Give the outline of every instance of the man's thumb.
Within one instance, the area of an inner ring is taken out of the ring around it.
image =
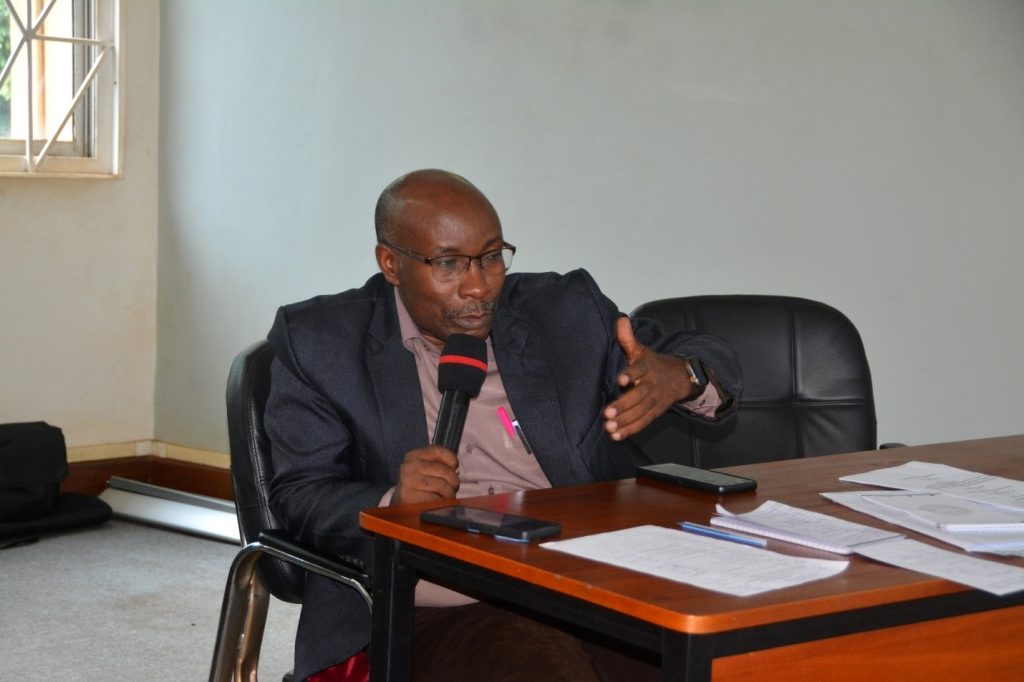
[[[617,339],[625,354],[630,365],[637,360],[642,351],[642,346],[636,341],[629,318],[622,316],[617,319],[616,325],[616,331]]]

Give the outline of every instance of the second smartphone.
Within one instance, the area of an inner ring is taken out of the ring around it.
[[[755,480],[731,474],[673,463],[664,463],[637,467],[636,473],[638,478],[643,477],[651,478],[676,484],[704,491],[723,494],[755,490],[757,485]]]

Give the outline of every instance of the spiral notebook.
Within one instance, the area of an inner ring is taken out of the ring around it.
[[[719,515],[710,519],[710,524],[834,553],[848,555],[862,548],[876,544],[903,540],[905,535],[843,520],[823,514],[794,507],[773,501],[767,501],[752,511],[735,515],[720,504],[715,507]]]

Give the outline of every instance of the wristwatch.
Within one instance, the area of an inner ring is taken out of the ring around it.
[[[701,394],[707,385],[708,381],[706,372],[702,362],[697,357],[681,355],[679,356],[685,363],[689,380],[694,385],[695,389],[690,398],[696,398]]]

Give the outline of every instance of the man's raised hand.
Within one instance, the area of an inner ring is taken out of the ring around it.
[[[685,361],[678,357],[656,353],[635,339],[630,321],[627,317],[620,317],[616,324],[616,337],[625,354],[628,366],[617,378],[619,386],[624,389],[624,394],[604,408],[605,429],[614,440],[621,440],[637,433],[679,401],[694,397],[695,389],[688,376]]]

